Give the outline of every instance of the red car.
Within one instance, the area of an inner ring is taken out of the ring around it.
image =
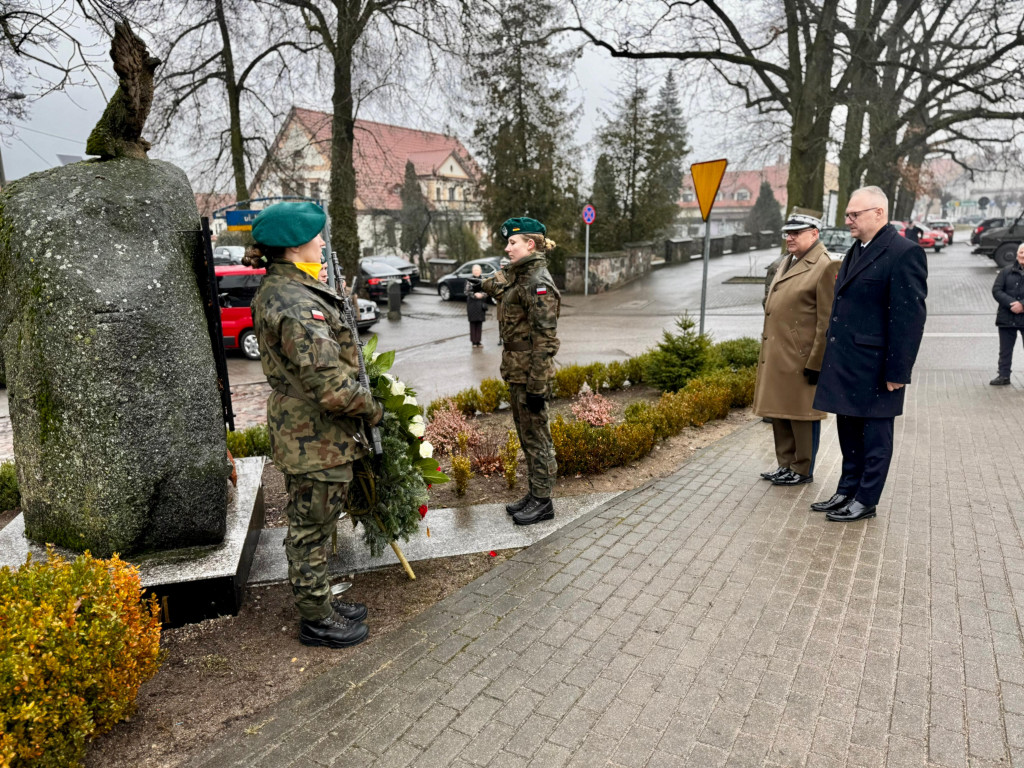
[[[250,305],[260,281],[265,273],[265,269],[254,269],[240,265],[221,265],[215,267],[220,303],[223,340],[225,349],[240,349],[249,360],[260,360],[259,345],[254,331]]]
[[[951,222],[943,220],[929,221],[928,226],[933,229],[943,232],[946,236],[946,243],[950,245],[953,244],[954,228]]]
[[[933,248],[937,254],[946,244],[946,236],[943,232],[936,230],[923,230],[918,242],[923,249]],[[907,225],[905,222],[895,220],[890,222],[896,229],[900,235],[905,237]]]

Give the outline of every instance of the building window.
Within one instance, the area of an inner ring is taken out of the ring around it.
[[[456,199],[456,189],[455,187],[451,187],[450,189],[449,187],[449,195],[448,197],[449,201],[455,201]]]
[[[695,196],[694,192],[688,191],[684,191],[682,194],[682,202],[692,202],[695,200]]]
[[[749,191],[745,189],[738,189],[734,195],[734,199],[738,201],[749,201],[751,196]]]
[[[320,181],[311,181],[309,187],[309,197],[316,199],[321,199]]]
[[[439,184],[436,188],[436,200],[441,202],[442,198],[442,191],[440,186]]]

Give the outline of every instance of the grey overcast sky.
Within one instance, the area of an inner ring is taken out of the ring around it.
[[[99,88],[78,86],[64,92],[52,93],[33,103],[29,120],[16,122],[0,132],[4,167],[9,181],[59,164],[58,155],[83,156],[86,137],[101,115],[106,102]],[[603,53],[590,49],[577,61],[569,82],[571,96],[583,107],[574,142],[580,147],[580,160],[587,182],[597,154],[592,140],[600,119],[600,110],[611,109],[620,71],[619,66]],[[696,110],[688,110],[686,117],[691,133],[691,162],[721,156],[724,139],[720,130],[713,137],[706,126],[719,123],[720,116],[704,119]],[[174,162],[180,158],[158,145],[150,152],[151,156]],[[108,82],[104,82],[104,89],[110,96],[115,86],[112,70],[107,62],[106,67]],[[654,65],[650,69],[659,84],[665,72],[664,66]],[[411,125],[410,127],[437,130],[441,126]],[[383,119],[372,112],[367,117]],[[684,105],[688,102],[684,84]]]

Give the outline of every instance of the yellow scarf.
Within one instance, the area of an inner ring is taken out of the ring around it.
[[[317,279],[322,266],[321,262],[306,262],[302,263],[298,262],[292,262],[296,267],[309,275],[314,279]]]

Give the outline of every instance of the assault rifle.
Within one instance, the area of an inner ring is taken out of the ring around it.
[[[352,305],[340,284],[341,274],[340,267],[335,250],[331,251],[330,255],[335,277],[335,290],[342,302],[342,306],[346,321],[355,344],[358,367],[358,382],[369,391],[370,387],[362,348],[363,344],[359,338],[357,322]],[[374,456],[380,456],[383,452],[379,428],[374,425],[368,428]]]

